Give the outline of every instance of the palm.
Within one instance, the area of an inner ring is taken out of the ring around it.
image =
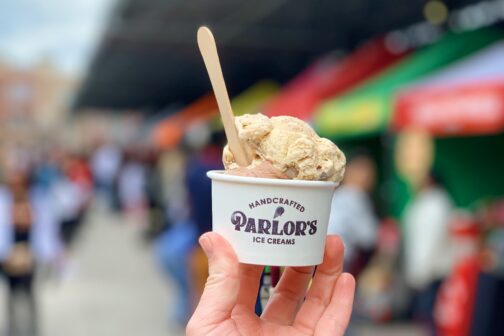
[[[255,315],[254,308],[263,266],[239,264],[232,249],[222,237],[214,233],[207,233],[200,241],[209,258],[210,274],[201,301],[189,323],[187,330],[188,336],[205,335],[273,335],[278,336],[287,335],[291,336],[322,335],[343,335],[351,313],[355,283],[349,274],[342,274],[343,246],[340,239],[335,236],[328,237],[325,251],[324,262],[317,268],[312,285],[307,292],[306,289],[314,271],[313,267],[288,267],[275,289],[261,317]]]

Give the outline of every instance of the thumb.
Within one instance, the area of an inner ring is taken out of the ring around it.
[[[208,232],[200,237],[199,242],[204,251],[207,256],[209,265],[209,275],[202,296],[194,314],[189,324],[193,326],[196,324],[199,330],[210,328],[230,318],[231,312],[237,301],[239,289],[239,262],[230,244],[220,235],[214,232]]]

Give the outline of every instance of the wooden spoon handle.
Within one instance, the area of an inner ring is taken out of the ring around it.
[[[249,147],[239,139],[234,120],[234,116],[223,76],[216,45],[213,35],[207,27],[200,27],[197,34],[197,39],[200,51],[202,55],[216,98],[230,150],[233,154],[237,163],[241,166],[248,166],[251,162],[251,156]]]

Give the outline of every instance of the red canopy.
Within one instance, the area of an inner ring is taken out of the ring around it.
[[[436,136],[462,134],[468,135],[475,134],[486,134],[497,133],[504,129],[504,81],[496,81],[463,84],[456,86],[432,88],[428,88],[399,95],[396,104],[396,111],[392,125],[393,129],[398,130],[411,125],[428,130],[432,134]]]
[[[342,61],[328,60],[327,57],[317,61],[285,86],[281,93],[263,108],[263,113],[269,116],[290,115],[301,119],[308,120],[319,103],[327,98],[336,96],[353,87],[368,77],[377,73],[392,64],[404,55],[390,52],[386,47],[383,39],[376,39],[364,45]]]
[[[498,42],[473,55],[468,57],[426,78],[406,89],[398,95],[395,104],[395,112],[392,124],[393,129],[398,130],[409,126],[420,127],[437,136],[450,135],[469,135],[498,133],[504,129],[504,42]]]

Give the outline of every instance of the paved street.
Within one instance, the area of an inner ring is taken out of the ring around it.
[[[62,281],[45,281],[39,285],[41,322],[42,336],[110,336],[114,335],[129,336],[147,335],[151,336],[182,335],[182,330],[175,330],[166,324],[167,309],[170,292],[168,285],[161,277],[155,267],[150,248],[141,241],[139,223],[95,211],[91,215],[76,245],[72,265]],[[0,310],[0,326],[3,331],[5,324],[3,306]],[[4,302],[5,293],[3,286],[0,291],[0,302]]]

